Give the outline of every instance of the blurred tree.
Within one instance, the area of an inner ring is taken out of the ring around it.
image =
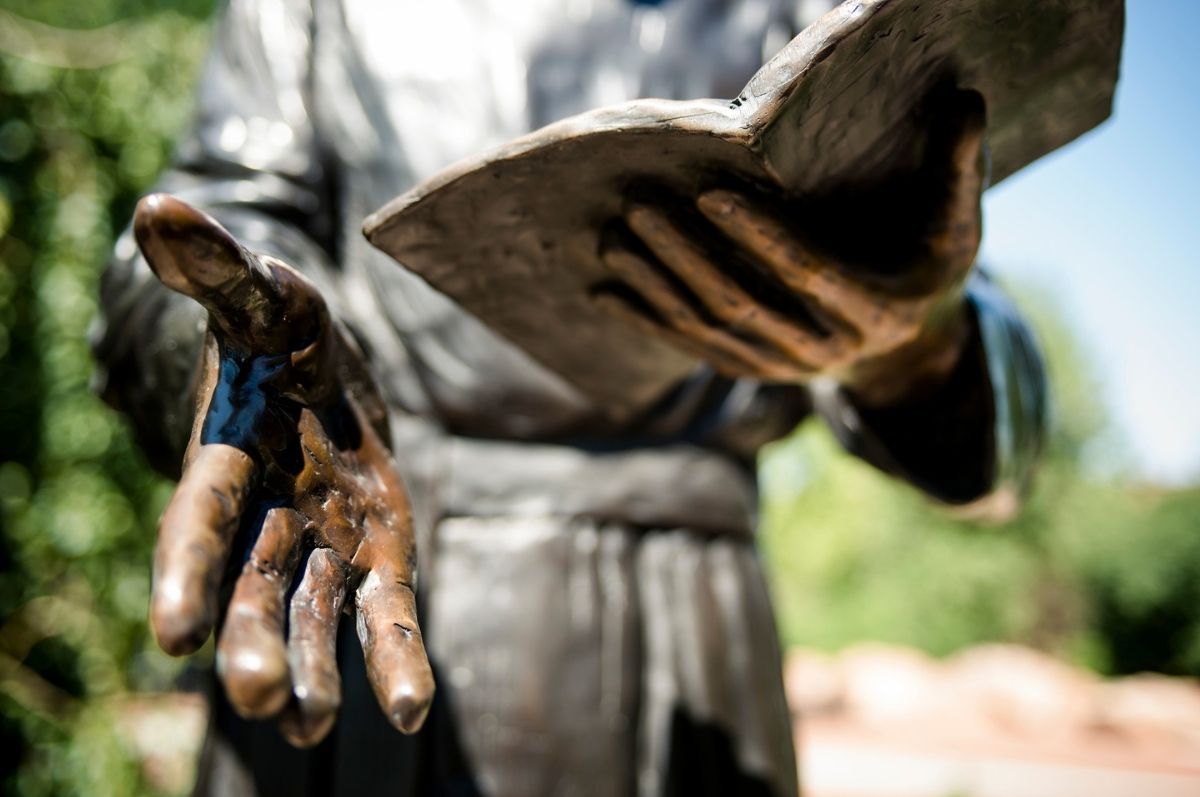
[[[95,310],[98,273],[135,202],[163,166],[173,138],[187,119],[194,72],[205,47],[208,0],[175,2],[8,0],[0,13],[0,357],[0,637],[0,771],[5,793],[117,795],[144,793],[148,788],[113,732],[112,698],[131,688],[165,688],[177,666],[153,650],[145,626],[152,530],[166,487],[149,473],[122,425],[87,389],[92,366],[84,334]]]
[[[765,453],[761,464],[764,481],[764,539],[785,642],[836,649],[865,638],[913,645],[935,654],[947,654],[972,643],[1003,640],[1033,645],[1105,673],[1121,674],[1147,670],[1200,676],[1200,489],[1170,491],[1130,485],[1094,378],[1083,353],[1046,295],[1017,291],[1042,340],[1050,373],[1054,418],[1042,466],[1024,513],[1004,528],[961,521],[922,500],[914,491],[843,455],[825,429],[811,423]]]

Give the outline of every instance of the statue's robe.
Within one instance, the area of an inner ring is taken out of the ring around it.
[[[394,453],[411,489],[418,532],[423,628],[438,680],[437,700],[425,730],[410,739],[390,729],[373,700],[352,632],[341,641],[344,705],[330,739],[310,751],[290,749],[270,724],[240,721],[218,695],[201,771],[199,792],[217,795],[469,794],[524,795],[797,794],[796,770],[774,621],[755,542],[755,452],[817,410],[850,450],[951,506],[1011,508],[1039,444],[1044,388],[1038,356],[1019,317],[995,287],[976,279],[969,291],[974,333],[964,358],[939,394],[908,405],[866,411],[840,392],[727,379],[701,367],[651,407],[621,423],[362,239],[359,226],[370,211],[450,163],[580,110],[642,96],[677,98],[734,96],[767,57],[812,18],[815,3],[780,0],[391,0],[232,0],[221,17],[199,89],[197,116],[159,187],[208,210],[251,247],[283,257],[317,282],[364,349],[390,403]],[[156,283],[127,232],[120,240],[102,285],[103,315],[95,339],[105,397],[130,415],[148,455],[166,473],[177,467],[190,425],[189,395],[205,319],[197,306]]]

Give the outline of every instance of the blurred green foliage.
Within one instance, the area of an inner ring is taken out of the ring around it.
[[[1085,358],[1044,297],[1031,293],[1019,301],[1039,333],[1050,372],[1054,414],[1051,435],[1030,499],[1018,520],[997,528],[959,520],[926,502],[915,491],[842,454],[826,429],[812,423],[764,454],[764,545],[771,565],[782,633],[787,643],[837,649],[860,639],[870,639],[916,646],[934,654],[947,654],[972,643],[1001,640],[1031,645],[1109,675],[1148,670],[1200,676],[1200,488],[1173,490],[1134,484],[1120,468],[1122,449],[1114,445],[1097,384],[1088,371]]]
[[[116,234],[169,155],[171,141],[188,119],[192,81],[205,47],[210,0],[91,0],[4,0],[0,10],[0,722],[0,774],[5,792],[26,795],[126,795],[155,793],[155,786],[118,732],[120,697],[130,691],[170,689],[179,665],[156,652],[145,625],[153,526],[170,486],[150,474],[122,422],[90,394],[86,330],[95,313],[98,276]],[[766,544],[786,642],[834,649],[865,638],[912,644],[939,655],[981,640],[1026,642],[1111,674],[1149,669],[1200,675],[1200,489],[1170,491],[1128,486],[1118,477],[1080,477],[1105,439],[1104,410],[1068,332],[1053,323],[1053,313],[1030,297],[1052,369],[1059,417],[1030,507],[1018,522],[999,529],[958,522],[862,464],[839,453],[827,432],[812,423],[764,456]]]
[[[0,12],[0,229],[0,614],[0,765],[4,792],[28,795],[130,795],[150,790],[114,729],[116,698],[129,689],[170,687],[177,665],[156,652],[145,627],[151,533],[169,486],[150,474],[119,419],[87,390],[92,367],[85,334],[96,309],[98,276],[116,233],[128,219],[135,201],[165,164],[173,138],[188,119],[192,83],[206,44],[208,2],[7,0]],[[92,68],[68,68],[77,59]]]

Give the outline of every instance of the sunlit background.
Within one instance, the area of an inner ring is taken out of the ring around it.
[[[847,706],[875,706],[854,689],[856,673],[882,671],[884,724],[936,726],[930,715],[896,713],[896,693],[914,701],[918,684],[964,684],[965,662],[989,662],[1017,685],[1023,673],[1048,695],[1013,727],[1040,726],[1037,710],[1052,710],[1060,725],[1069,689],[1126,688],[1112,677],[1148,671],[1195,678],[1200,672],[1200,419],[1193,396],[1200,390],[1200,271],[1192,266],[1200,240],[1200,154],[1193,143],[1200,120],[1200,53],[1189,40],[1200,27],[1200,4],[1177,0],[1132,0],[1116,117],[1100,129],[992,190],[986,202],[985,260],[1021,300],[1040,333],[1055,384],[1056,425],[1029,511],[1007,528],[982,528],[953,521],[840,451],[823,429],[811,424],[764,456],[764,539],[796,687],[793,699],[814,714],[812,739],[833,714],[848,729]],[[5,794],[185,794],[203,717],[201,700],[180,692],[199,680],[156,651],[145,627],[153,526],[170,486],[148,473],[123,424],[87,391],[91,367],[84,335],[96,308],[97,279],[113,237],[161,168],[188,114],[194,73],[206,47],[210,0],[0,0],[0,771]],[[850,771],[879,767],[897,783],[913,762],[863,764],[860,748],[827,746],[806,757],[813,789]],[[1172,725],[1196,736],[1190,679],[1151,682],[1177,711]],[[909,794],[947,794],[929,759]],[[956,794],[1001,793],[958,783]],[[1158,750],[1178,739],[1151,735]],[[976,648],[994,641],[1022,647]],[[1123,733],[1111,709],[1106,723]]]
[[[1013,281],[1052,296],[1102,385],[1102,399],[1114,424],[1113,450],[1091,452],[1089,467],[1101,472],[1124,472],[1144,480],[1183,486],[1200,480],[1200,355],[1200,267],[1200,155],[1195,132],[1200,124],[1200,61],[1194,39],[1200,28],[1200,4],[1186,0],[1127,0],[1129,10],[1115,118],[1098,130],[1011,178],[988,195],[984,256]]]

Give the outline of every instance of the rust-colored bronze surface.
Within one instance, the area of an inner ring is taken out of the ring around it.
[[[387,448],[386,413],[354,345],[339,330],[314,286],[285,263],[247,251],[213,219],[173,197],[157,194],[141,200],[133,223],[138,242],[155,275],[168,287],[196,299],[209,313],[209,333],[197,391],[197,413],[180,481],[161,518],[155,556],[150,622],[161,647],[176,656],[196,650],[223,616],[217,643],[217,670],[233,708],[247,718],[277,717],[284,735],[296,745],[313,745],[329,732],[342,697],[335,655],[336,632],[344,610],[355,616],[369,676],[384,713],[397,728],[410,733],[421,726],[433,694],[433,680],[417,622],[414,590],[415,554],[407,494]],[[221,613],[222,580],[232,581],[232,595]]]
[[[693,209],[632,202],[623,217],[630,236],[614,236],[602,242],[601,258],[615,279],[597,286],[592,300],[653,338],[668,340],[729,376],[798,384],[819,375],[834,377],[862,403],[881,405],[922,394],[942,380],[956,364],[969,330],[962,293],[980,243],[984,115],[983,100],[977,92],[951,90],[929,97],[928,142],[925,160],[904,191],[911,211],[895,214],[906,233],[883,236],[887,247],[858,246],[856,268],[837,256],[821,252],[792,230],[791,218],[804,215],[804,208],[777,198],[774,202],[729,189],[712,189],[699,195]]]
[[[972,89],[985,99],[993,183],[1077,137],[1108,117],[1116,79],[1123,21],[1121,0],[868,0],[844,3],[802,33],[764,67],[734,102],[643,100],[592,112],[547,127],[486,155],[459,163],[390,203],[366,221],[365,234],[373,242],[617,414],[643,405],[695,366],[696,357],[605,312],[595,294],[611,285],[617,264],[606,267],[604,236],[614,231],[613,220],[630,219],[630,203],[693,206],[694,199],[711,190],[732,188],[796,203],[789,224],[814,239],[842,230],[839,252],[863,243],[848,237],[885,239],[896,226],[888,217],[907,212],[905,185],[922,195],[935,190],[912,184],[929,160],[930,98],[956,89]],[[627,224],[615,225],[617,236],[629,233]],[[735,271],[743,266],[733,260],[721,268]]]

